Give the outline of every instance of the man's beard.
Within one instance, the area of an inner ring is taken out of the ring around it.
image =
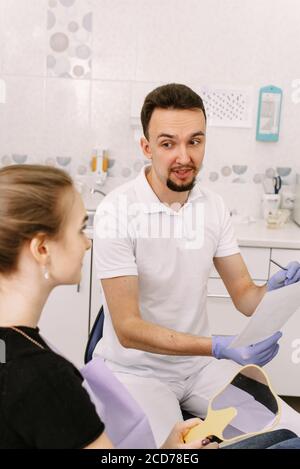
[[[169,189],[175,192],[184,192],[191,191],[195,185],[196,181],[196,177],[198,172],[195,166],[189,165],[190,166],[174,168],[171,172],[178,170],[191,170],[194,172],[194,176],[190,182],[184,184],[178,184],[173,181],[170,176],[167,179],[166,184]]]
[[[167,179],[166,183],[168,188],[173,191],[176,192],[184,192],[192,190],[195,185],[196,181],[196,177],[194,177],[190,183],[179,185],[174,182],[169,178]]]

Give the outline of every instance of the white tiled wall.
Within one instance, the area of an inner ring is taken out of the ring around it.
[[[98,80],[108,80],[125,81],[135,80],[136,76],[137,58],[137,43],[140,5],[144,1],[130,0],[121,1],[119,0],[93,0],[94,23],[93,62],[93,78]]]
[[[1,154],[33,154],[40,158],[43,154],[44,150],[44,134],[46,114],[45,111],[45,77],[40,77],[14,74],[5,79],[6,83],[7,104],[2,104],[0,108],[1,131],[0,136]]]
[[[2,28],[4,42],[1,54],[3,57],[3,73],[9,75],[34,76],[45,76],[45,71],[46,19],[46,13],[45,2],[40,0],[25,0],[21,2],[18,0],[2,0],[1,5]]]
[[[76,80],[60,78],[47,79],[45,102],[46,100],[46,112],[45,141],[47,152],[52,155],[65,155],[74,156],[78,159],[83,155],[87,155],[90,150],[91,135],[90,116],[91,91],[92,85],[90,80]]]
[[[132,153],[132,143],[130,123],[130,119],[131,81],[106,81],[94,80],[92,86],[91,118],[93,134],[93,140],[101,146],[112,149],[112,156],[119,160],[120,164],[130,157]]]
[[[58,156],[72,156],[74,173],[81,164],[88,165],[91,149],[97,145],[109,148],[112,161],[107,185],[109,189],[135,176],[143,161],[130,121],[133,98],[139,86],[151,88],[164,82],[183,82],[192,86],[207,85],[252,86],[254,91],[254,113],[251,129],[209,127],[208,132],[206,157],[201,175],[202,180],[224,196],[231,207],[257,216],[262,185],[253,183],[253,177],[270,168],[299,166],[300,138],[300,105],[292,102],[292,81],[300,76],[299,60],[300,40],[299,32],[300,2],[296,0],[182,0],[0,0],[0,78],[5,80],[7,87],[7,104],[0,104],[0,165],[12,160],[13,154],[28,154],[30,161],[48,161]],[[256,116],[258,89],[267,84],[274,84],[284,89],[280,139],[278,143],[262,143],[255,140]],[[239,179],[234,172],[228,177],[222,175],[222,167],[246,164],[247,170],[242,178],[243,182],[231,183]],[[294,171],[284,182],[293,183]],[[217,173],[217,182],[212,182],[212,172]],[[59,31],[59,37],[53,37]]]

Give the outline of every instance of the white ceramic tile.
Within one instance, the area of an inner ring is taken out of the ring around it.
[[[45,156],[49,157],[64,156],[69,156],[73,158],[74,167],[76,162],[88,158],[91,149],[90,130],[90,112],[89,108],[90,96],[90,81],[84,80],[71,80],[60,78],[48,78],[46,86],[46,134],[45,139],[46,145]]]
[[[136,43],[138,19],[137,14],[138,1],[134,0],[93,0],[94,20],[93,43],[93,68],[92,72],[93,78],[112,80],[130,80],[135,78],[136,60]]]
[[[133,130],[130,126],[130,113],[131,91],[131,84],[128,82],[117,82],[97,81],[93,83],[92,98],[92,128],[94,145],[108,148],[110,153],[111,158],[115,158],[118,162],[132,157],[132,147],[134,143]]]
[[[142,0],[138,3],[139,7],[137,70],[136,79],[144,81],[175,81],[187,83],[197,81],[204,84],[243,84],[243,79],[249,85],[249,72],[253,77],[251,68],[258,50],[264,48],[263,27],[269,2],[265,2],[267,6],[261,12],[261,6],[257,3],[260,17],[258,19],[253,3],[245,0],[240,8],[234,0],[211,0],[207,2],[196,0],[157,0]],[[246,68],[247,72],[244,77],[241,71],[241,63]]]
[[[0,75],[2,74],[3,66],[3,62],[4,44],[4,40],[3,29],[4,31],[3,25],[4,7],[4,0],[0,0]]]
[[[210,17],[210,2],[206,2],[203,9],[203,3],[196,0],[187,0],[183,2],[179,0],[166,1],[154,0],[150,2],[146,0],[140,0],[139,5],[137,70],[136,79],[143,81],[175,81],[186,82],[194,79],[201,74],[202,61],[201,57],[207,46],[207,37],[202,31],[204,26],[202,21],[203,11]]]
[[[0,155],[16,153],[23,154],[27,154],[35,158],[42,153],[44,144],[44,119],[45,115],[44,86],[44,78],[22,77],[4,77],[6,84],[6,103],[0,106]]]
[[[93,20],[92,5],[90,0],[74,0],[73,3],[56,2],[55,4],[49,3],[47,11],[47,76],[58,76],[81,79],[91,77],[92,55],[92,34]]]
[[[5,0],[3,8],[2,26],[4,39],[3,54],[3,72],[7,74],[40,75],[41,76],[45,74],[46,30],[46,10],[47,0]]]

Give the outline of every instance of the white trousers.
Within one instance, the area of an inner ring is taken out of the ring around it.
[[[218,360],[211,358],[208,363],[198,372],[194,375],[185,379],[173,381],[153,378],[141,376],[123,371],[113,371],[116,376],[126,387],[144,411],[148,418],[158,447],[162,445],[176,422],[183,420],[181,409],[185,410],[194,415],[205,418],[207,411],[209,401],[226,385],[230,382],[233,377],[239,370],[241,366],[229,360]],[[285,402],[280,399],[281,405],[281,418],[275,429],[284,428],[291,430],[300,436],[300,414],[287,405]],[[108,368],[110,363],[106,361]]]

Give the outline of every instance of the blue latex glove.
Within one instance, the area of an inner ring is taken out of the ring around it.
[[[267,291],[274,290],[300,281],[300,262],[294,261],[289,263],[286,270],[281,269],[271,277],[267,283]]]
[[[278,352],[279,348],[278,340],[282,337],[282,332],[277,332],[270,337],[262,341],[252,345],[244,347],[232,348],[227,348],[236,336],[219,336],[217,335],[212,337],[212,355],[218,359],[230,359],[242,365],[255,364],[259,366],[263,366],[273,359]]]

